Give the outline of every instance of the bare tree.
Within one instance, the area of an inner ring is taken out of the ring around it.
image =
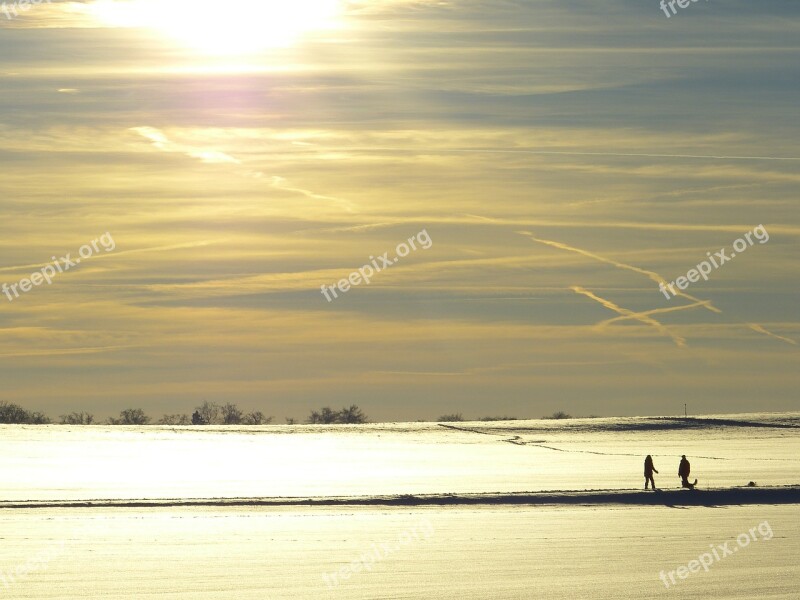
[[[339,413],[337,422],[347,424],[359,424],[368,422],[366,416],[357,405],[352,405],[349,407],[343,408]]]
[[[226,425],[239,424],[242,424],[243,412],[234,404],[228,403],[221,407],[222,422]]]
[[[93,414],[89,413],[86,413],[82,412],[73,412],[67,415],[60,415],[60,423],[70,425],[90,425],[95,422],[95,418]]]
[[[339,411],[335,411],[328,407],[324,407],[318,412],[313,410],[306,421],[310,424],[343,424],[366,423],[368,419],[357,405],[351,405],[350,407],[346,407]]]
[[[221,407],[217,404],[206,401],[200,406],[196,408],[196,414],[200,417],[200,422],[196,423],[193,417],[193,423],[196,424],[212,425],[221,423]]]
[[[142,409],[126,409],[121,411],[119,419],[111,418],[108,420],[108,424],[113,425],[147,425],[150,421],[150,417],[147,416]]]
[[[30,413],[30,423],[38,425],[45,424],[52,424],[52,420],[43,413],[36,411]]]
[[[337,423],[338,413],[329,407],[323,407],[320,412],[312,411],[307,420],[307,423],[312,424],[330,424]]]
[[[260,411],[253,411],[244,416],[241,422],[246,425],[263,425],[270,424],[273,420],[273,416],[267,417]]]
[[[166,425],[190,425],[191,421],[188,415],[184,414],[172,414],[168,415],[164,414],[158,422],[159,424]]]
[[[52,422],[47,416],[39,412],[32,412],[25,409],[18,405],[5,402],[0,402],[0,423],[7,424],[48,424]]]

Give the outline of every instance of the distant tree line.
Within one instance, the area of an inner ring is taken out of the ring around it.
[[[184,414],[166,414],[154,423],[160,425],[264,425],[271,424],[274,418],[259,411],[244,412],[236,404],[228,403],[222,405],[207,401],[196,407],[192,415]],[[317,424],[355,424],[368,422],[365,414],[356,404],[337,411],[327,407],[311,412],[305,422]],[[42,413],[29,411],[18,405],[0,401],[0,424],[52,424],[52,420]],[[140,426],[153,424],[153,419],[140,408],[128,408],[121,411],[118,417],[110,417],[102,424]],[[73,412],[60,416],[59,423],[67,425],[91,425],[100,424],[92,413],[84,412]],[[297,420],[291,417],[286,417],[287,424],[296,424]]]
[[[443,415],[438,418],[436,422],[462,422],[470,419],[465,419],[461,413],[455,413],[453,414]],[[504,416],[487,416],[476,420],[485,422],[498,421],[509,421],[518,420],[518,417]]]
[[[462,422],[470,419],[465,419],[461,413],[454,413],[440,416],[437,420],[437,422]],[[571,419],[575,417],[563,411],[559,411],[547,416],[543,416],[542,420],[554,420]],[[491,422],[492,421],[509,421],[520,420],[516,417],[506,416],[488,416],[477,419],[477,421]],[[597,418],[593,415],[588,418]]]
[[[154,424],[183,426],[194,425],[267,425],[273,422],[273,416],[266,416],[260,411],[244,412],[231,402],[222,405],[207,401],[195,408],[191,416],[187,414],[166,414],[157,420]],[[337,410],[328,407],[311,411],[305,422],[309,424],[361,424],[369,422],[367,417],[357,405],[353,405]],[[0,424],[51,424],[53,421],[41,412],[29,411],[18,405],[6,402],[0,402]],[[106,420],[104,424],[113,425],[130,425],[139,426],[153,424],[151,417],[140,408],[129,408],[120,412],[119,417],[112,417]],[[60,416],[59,423],[69,425],[91,425],[100,424],[92,413],[84,412],[74,412]],[[439,416],[437,422],[461,422],[467,420],[460,412]],[[519,419],[509,416],[487,416],[476,420],[483,421],[511,421]],[[565,412],[559,411],[541,418],[557,420],[574,418]],[[296,419],[287,416],[286,423],[292,425],[297,423]]]
[[[176,422],[165,422],[161,424],[223,425],[264,425],[272,423],[273,417],[268,417],[259,411],[245,413],[234,404],[230,403],[220,405],[210,402],[204,402],[201,406],[197,407],[191,417],[187,415],[165,415],[162,421],[168,418]]]

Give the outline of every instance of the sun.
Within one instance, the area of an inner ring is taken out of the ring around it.
[[[303,36],[311,32],[335,27],[342,0],[100,0],[92,5],[96,16],[104,24],[119,27],[145,27],[162,31],[168,37],[200,53],[212,55],[242,55],[267,49],[291,46]]]

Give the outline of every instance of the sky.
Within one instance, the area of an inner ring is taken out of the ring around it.
[[[0,399],[56,416],[83,409],[103,418],[137,406],[152,416],[190,412],[203,401],[230,402],[277,417],[304,419],[313,408],[358,404],[372,420],[419,420],[451,413],[537,418],[559,410],[575,415],[658,415],[691,414],[797,410],[800,328],[798,302],[800,8],[794,0],[709,0],[662,10],[657,0],[491,0],[257,1],[97,0],[0,6],[0,283],[19,287],[0,296]],[[329,301],[321,291],[420,234],[431,241]],[[727,247],[726,262],[673,297],[659,290]],[[87,258],[25,292],[19,282],[83,248]],[[746,252],[731,248],[742,237]]]

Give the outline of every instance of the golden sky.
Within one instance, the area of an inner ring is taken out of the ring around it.
[[[232,402],[278,417],[304,418],[312,407],[358,403],[372,419],[415,420],[450,413],[536,417],[562,409],[573,414],[676,414],[686,402],[694,413],[797,409],[800,326],[798,322],[798,30],[799,10],[778,0],[694,4],[668,19],[655,1],[341,0],[250,1],[98,0],[87,2],[48,2],[0,11],[0,158],[0,281],[11,285],[108,232],[116,244],[10,302],[0,294],[0,397],[52,415],[84,409],[105,417],[133,405],[153,414],[189,412],[202,401]],[[433,242],[328,303],[319,286],[332,284],[424,229]],[[658,290],[761,224],[770,240],[756,243],[673,299]]]

